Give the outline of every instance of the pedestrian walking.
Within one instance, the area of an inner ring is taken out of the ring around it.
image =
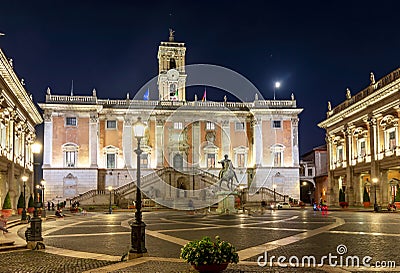
[[[50,212],[50,207],[51,205],[49,200],[47,203],[48,212],[49,210]]]
[[[52,211],[54,211],[55,205],[53,201],[52,200],[51,205]]]

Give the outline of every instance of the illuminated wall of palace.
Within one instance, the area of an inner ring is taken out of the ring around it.
[[[351,90],[347,90],[345,101],[332,109],[328,103],[327,119],[320,123],[320,127],[326,129],[326,138],[329,156],[329,199],[331,204],[338,204],[339,189],[343,189],[346,194],[346,201],[351,205],[362,205],[364,188],[369,192],[372,204],[375,198],[374,193],[376,189],[377,203],[384,206],[393,201],[396,194],[396,190],[400,180],[400,151],[399,132],[400,102],[400,69],[397,69],[377,81],[372,72],[370,76],[371,81],[369,86],[352,97]]]
[[[8,192],[11,198],[12,209],[16,211],[18,198],[23,191],[23,182],[21,178],[24,174],[29,177],[26,183],[26,204],[28,204],[29,197],[33,192],[34,185],[33,176],[33,155],[31,147],[36,138],[36,132],[34,127],[42,122],[42,118],[34,104],[24,87],[23,80],[19,79],[14,71],[12,60],[7,58],[0,48],[0,205],[1,207]]]
[[[147,124],[148,130],[141,144],[143,152],[140,158],[140,164],[143,176],[164,167],[173,167],[177,170],[195,168],[217,175],[222,166],[218,162],[227,154],[232,161],[241,184],[247,187],[251,184],[256,188],[263,187],[272,188],[272,184],[276,184],[276,191],[298,199],[299,193],[298,116],[302,110],[296,106],[293,94],[290,100],[259,100],[256,96],[253,102],[241,102],[187,101],[185,93],[186,74],[184,67],[186,49],[183,44],[171,41],[161,43],[158,54],[159,64],[158,86],[159,100],[135,100],[128,98],[119,100],[99,99],[95,89],[91,96],[68,96],[54,95],[48,88],[45,102],[38,105],[44,110],[44,131],[45,137],[43,167],[49,198],[61,197],[67,199],[93,189],[103,190],[110,185],[116,188],[136,179],[128,170],[136,171],[137,161],[135,151],[137,145],[133,133],[133,125],[139,116]]]

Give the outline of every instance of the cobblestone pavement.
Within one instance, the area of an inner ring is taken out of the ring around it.
[[[40,251],[25,250],[21,251],[16,251],[0,253],[0,272],[5,273],[40,273],[69,272],[67,273],[83,272],[88,270],[106,266],[115,263],[108,261],[101,261],[93,259],[77,258],[50,254]]]
[[[367,272],[366,268],[356,268],[344,267],[344,271],[333,268],[325,269],[330,261],[321,258],[330,254],[337,256],[340,264],[340,256],[344,262],[347,257],[357,255],[361,259],[366,256],[372,256],[370,263],[373,267],[378,262],[394,262],[400,266],[398,241],[400,234],[400,213],[386,213],[334,211],[326,215],[308,210],[283,210],[281,211],[265,211],[264,215],[258,214],[249,216],[244,214],[232,215],[205,215],[201,214],[191,215],[185,212],[163,211],[144,213],[144,220],[146,224],[146,246],[150,255],[154,260],[132,266],[127,264],[116,270],[92,272],[191,272],[189,266],[185,263],[161,260],[165,258],[179,258],[180,249],[187,241],[207,236],[213,237],[217,235],[235,245],[242,261],[249,261],[250,265],[230,265],[227,272]],[[132,213],[99,214],[90,213],[86,216],[74,216],[65,218],[65,220],[47,221],[43,223],[43,231],[44,243],[48,246],[76,251],[75,258],[70,259],[87,258],[85,253],[102,253],[118,259],[130,249],[130,228],[127,222],[134,217]],[[276,268],[277,256],[284,256],[287,264],[290,257],[295,256],[300,259],[308,255],[314,256],[318,264],[321,260],[325,267],[309,269],[303,268]],[[256,262],[259,257],[267,255],[268,259],[274,256],[275,268],[259,267]],[[88,266],[100,267],[96,262],[103,263],[108,261],[87,260]],[[77,271],[40,271],[43,272],[79,272],[83,269],[76,263]],[[398,267],[387,272],[400,272]],[[347,251],[339,253],[339,245]],[[26,272],[24,271],[0,271],[4,272]],[[5,258],[0,254],[0,263]],[[381,271],[375,267],[373,271]],[[53,255],[49,253],[42,253],[46,255]]]

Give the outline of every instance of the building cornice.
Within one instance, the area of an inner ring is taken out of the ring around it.
[[[346,118],[351,116],[363,110],[367,109],[371,105],[388,97],[393,96],[397,92],[399,92],[400,86],[400,69],[398,69],[383,78],[375,84],[371,85],[367,88],[363,90],[351,98],[347,100],[327,113],[328,118],[318,124],[319,127],[325,129],[334,125],[342,121]]]
[[[15,96],[15,101],[20,103],[29,116],[32,120],[35,126],[43,122],[41,115],[23,86],[18,78],[9,62],[1,49],[0,50],[0,77],[3,78],[6,84],[11,92],[9,92]]]

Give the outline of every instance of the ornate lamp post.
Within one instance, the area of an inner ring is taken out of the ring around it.
[[[45,200],[45,186],[46,182],[43,178],[40,183],[41,184],[42,196],[42,212],[41,216],[42,218],[46,218]]]
[[[40,246],[44,246],[43,242],[42,233],[42,219],[38,215],[38,211],[41,206],[39,200],[38,189],[35,187],[32,188],[37,192],[33,195],[36,196],[35,201],[35,208],[33,216],[30,222],[30,227],[25,234],[27,242],[27,247],[31,249],[36,249]],[[34,155],[33,165],[34,169],[34,185],[37,185],[38,179],[39,168],[35,168],[40,164],[35,160],[35,155],[40,154],[42,146],[38,142],[31,145],[32,152]]]
[[[110,193],[109,204],[109,214],[112,214],[112,202],[111,204],[112,196],[112,189],[113,189],[111,185],[107,187],[109,188],[108,189]]]
[[[25,221],[27,220],[26,207],[26,183],[29,177],[28,176],[24,174],[21,178],[23,182],[23,199],[24,197],[23,204],[23,208],[21,217],[21,221]]]
[[[374,211],[378,211],[377,196],[376,190],[378,181],[378,178],[374,177],[376,178],[372,178],[372,181],[374,185],[374,196],[375,194],[374,199]]]
[[[276,201],[276,184],[273,184],[273,188],[274,200],[274,204]]]
[[[134,220],[129,221],[129,225],[131,226],[131,247],[129,251],[129,259],[143,256],[147,254],[147,250],[145,246],[145,224],[142,220],[142,214],[141,209],[142,203],[141,199],[140,178],[140,156],[142,152],[140,148],[140,143],[145,134],[146,125],[142,122],[140,117],[138,117],[138,121],[133,124],[134,136],[136,137],[138,145],[135,151],[137,155],[137,170],[136,205],[136,211]]]

